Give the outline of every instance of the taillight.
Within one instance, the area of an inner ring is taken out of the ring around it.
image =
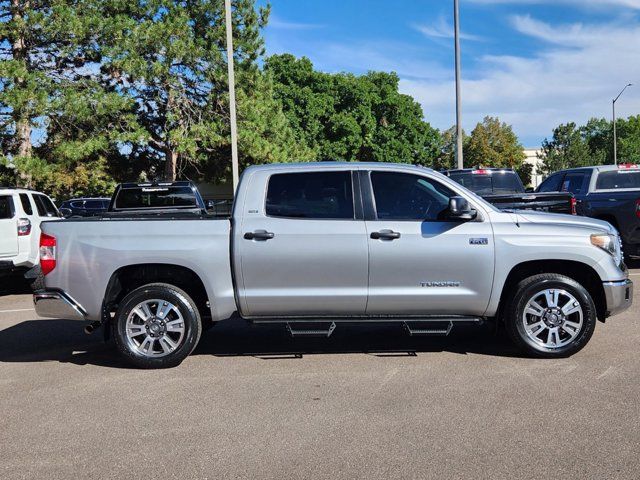
[[[570,202],[571,214],[573,215],[577,215],[576,204],[577,206],[577,201],[575,197],[571,197]]]
[[[636,217],[640,218],[640,198],[636,200],[635,207],[635,213]]]
[[[52,271],[56,266],[56,237],[41,232],[39,248],[40,256],[40,264],[43,275],[46,275]]]
[[[19,218],[17,224],[17,230],[18,236],[26,236],[30,234],[31,232],[31,228],[32,228],[30,220],[26,218]]]

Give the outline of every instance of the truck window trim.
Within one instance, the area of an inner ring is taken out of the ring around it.
[[[262,204],[263,215],[268,218],[310,221],[363,221],[363,201],[360,182],[360,178],[356,180],[355,170],[338,169],[336,170],[318,170],[299,172],[293,172],[289,171],[277,172],[268,175],[266,179],[266,187],[264,191],[264,196]],[[269,187],[269,183],[274,175],[291,174],[300,174],[325,173],[346,173],[350,174],[351,179],[353,218],[315,217],[304,217],[273,215],[267,214],[267,200]],[[358,202],[361,205],[358,207]]]

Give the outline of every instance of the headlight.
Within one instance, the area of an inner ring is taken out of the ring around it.
[[[622,261],[622,255],[620,243],[621,243],[618,235],[608,234],[603,233],[601,234],[591,234],[591,241],[592,245],[596,246],[604,250],[614,257],[616,264],[620,265]]]

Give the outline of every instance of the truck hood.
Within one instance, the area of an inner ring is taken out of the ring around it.
[[[617,234],[616,229],[608,222],[587,217],[564,214],[556,214],[527,210],[519,210],[511,214],[532,223],[556,225],[571,226],[600,230],[613,234]]]

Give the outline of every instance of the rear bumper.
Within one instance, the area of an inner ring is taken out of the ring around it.
[[[633,284],[631,280],[627,279],[626,280],[610,282],[603,282],[603,286],[605,294],[607,309],[607,316],[615,315],[627,309],[631,306],[633,299]]]
[[[40,316],[49,318],[53,318],[75,320],[86,320],[86,312],[83,307],[67,294],[61,291],[47,290],[39,290],[34,293],[33,297],[36,313]]]

